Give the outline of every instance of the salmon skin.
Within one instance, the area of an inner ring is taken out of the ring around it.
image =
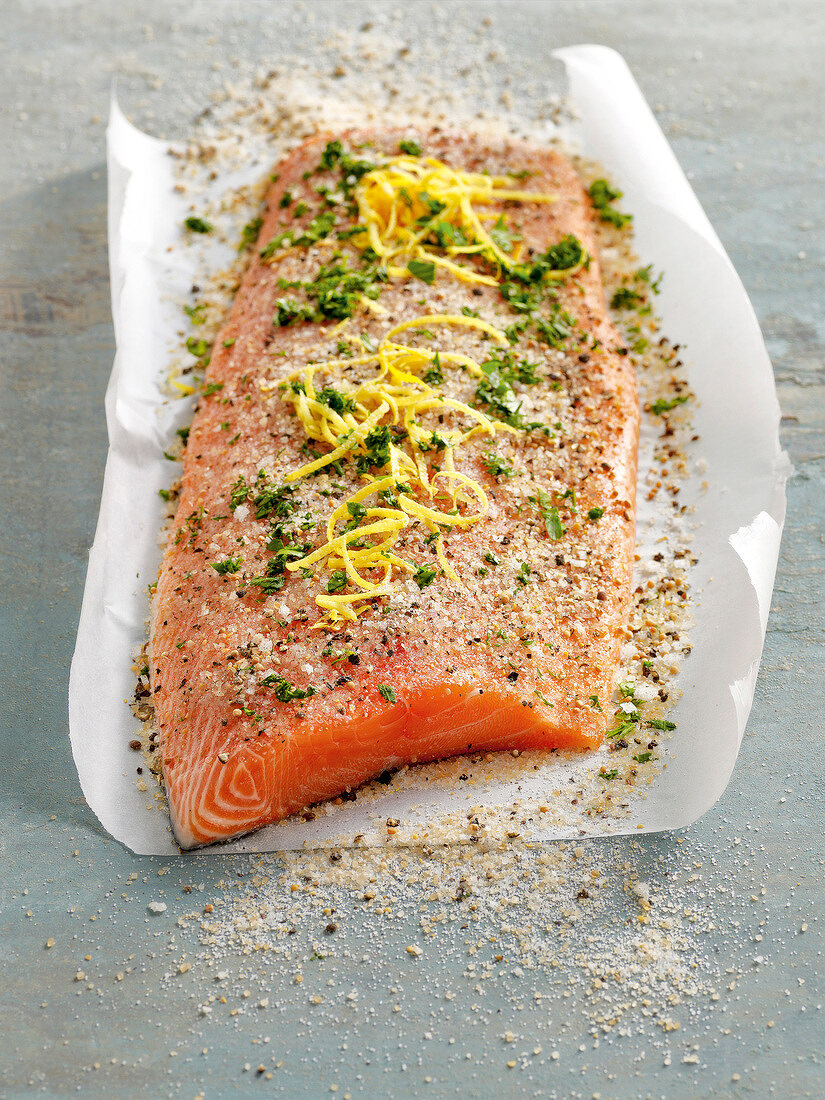
[[[484,750],[595,749],[601,742],[630,607],[639,413],[634,368],[608,317],[596,248],[593,208],[572,165],[563,154],[515,140],[465,134],[408,131],[317,136],[279,164],[252,260],[214,347],[184,455],[181,493],[152,604],[150,663],[163,775],[175,836],[183,849],[229,839],[350,790],[390,768]]]

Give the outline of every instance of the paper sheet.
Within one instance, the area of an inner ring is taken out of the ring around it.
[[[723,793],[732,771],[750,707],[761,655],[785,508],[784,484],[790,468],[778,439],[779,412],[770,364],[754,313],[742,286],[623,59],[608,48],[588,45],[556,51],[567,70],[570,97],[578,117],[570,137],[625,192],[624,209],[633,210],[636,252],[667,274],[657,306],[667,336],[686,347],[690,384],[697,398],[694,416],[711,489],[703,493],[696,477],[686,485],[681,499],[694,505],[700,563],[693,575],[696,624],[692,631],[693,651],[678,682],[684,694],[671,715],[679,724],[663,771],[627,820],[590,830],[585,819],[575,831],[632,833],[682,827],[706,812]],[[168,854],[177,851],[150,775],[144,791],[136,785],[135,755],[127,746],[137,726],[126,703],[133,693],[132,655],[144,640],[148,584],[155,578],[160,555],[157,534],[163,516],[157,492],[169,483],[169,464],[160,456],[175,428],[187,421],[188,409],[163,397],[159,384],[180,324],[179,303],[194,275],[176,250],[168,252],[186,215],[183,200],[175,195],[168,146],[132,128],[114,102],[108,131],[110,265],[117,352],[105,403],[110,443],[99,522],[91,555],[70,684],[70,722],[73,753],[86,799],[108,832],[139,854]],[[312,823],[281,823],[211,851],[259,851],[297,848],[368,830],[375,807],[356,802]],[[416,793],[387,791],[379,806],[381,816],[435,816],[452,808],[457,796],[447,789],[428,790],[425,783]],[[531,794],[528,780],[475,787],[472,801],[503,804]],[[571,834],[571,829],[548,829],[533,834],[545,838]]]

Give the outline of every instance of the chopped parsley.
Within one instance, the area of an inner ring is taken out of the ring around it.
[[[210,345],[204,338],[188,337],[186,343],[187,350],[197,358],[201,358],[207,355],[210,349]]]
[[[655,415],[660,415],[665,412],[669,411],[682,404],[686,403],[689,399],[689,395],[683,394],[670,399],[659,399],[651,404],[650,411]]]
[[[263,218],[259,216],[253,218],[245,224],[241,232],[241,241],[239,249],[240,250],[254,246],[258,238],[263,222]]]
[[[508,463],[493,452],[489,452],[482,456],[482,464],[490,476],[498,480],[503,477],[513,477],[516,472]]]
[[[422,150],[418,143],[412,140],[405,139],[399,142],[399,151],[404,154],[417,157],[421,155]]]
[[[439,384],[443,383],[444,379],[443,371],[441,365],[439,353],[436,351],[429,367],[424,373],[422,377],[423,381],[428,384]]]
[[[611,187],[605,179],[601,178],[593,181],[588,190],[592,204],[599,214],[600,220],[619,228],[623,227],[632,221],[632,215],[619,212],[611,204],[622,197],[622,192]]]
[[[275,303],[277,310],[273,323],[277,323],[280,327],[285,327],[299,321],[306,321],[312,319],[312,310],[306,306],[302,306],[292,299],[278,298]]]
[[[544,520],[545,529],[548,537],[555,541],[561,538],[565,533],[558,510],[552,503],[550,496],[543,490],[539,489],[537,496],[528,498],[530,502],[534,504]]]
[[[317,694],[316,689],[310,685],[305,689],[297,688],[284,678],[274,673],[270,673],[261,679],[262,686],[275,688],[275,698],[282,702],[288,703],[294,700],[301,700],[309,698]]]
[[[647,726],[654,729],[664,731],[673,731],[676,727],[676,723],[662,719],[650,719],[645,722]]]
[[[190,216],[185,219],[184,224],[186,228],[195,233],[204,234],[210,233],[214,227],[211,223],[204,219],[197,216]]]
[[[588,518],[592,521],[597,521],[603,517],[605,513],[604,507],[594,506],[588,510]]]
[[[327,583],[327,592],[334,594],[339,592],[347,586],[348,582],[348,577],[345,570],[334,570]]]
[[[423,565],[414,574],[413,579],[421,590],[433,583],[437,575],[437,570],[431,566]]]
[[[408,269],[409,273],[429,285],[433,285],[435,278],[435,264],[431,261],[422,261],[413,259],[408,262]]]
[[[212,568],[221,576],[236,573],[240,570],[242,559],[238,558],[230,558],[217,562],[211,563]]]
[[[614,293],[611,299],[610,306],[613,309],[634,309],[644,303],[644,296],[628,287],[620,287]]]
[[[321,391],[317,393],[317,399],[321,404],[325,405],[340,415],[355,411],[355,401],[331,387],[324,387]]]
[[[379,684],[378,687],[379,694],[388,702],[392,704],[397,703],[397,697],[395,691],[391,686],[384,684]]]
[[[202,392],[202,397],[210,397],[224,388],[224,384],[217,382],[210,382],[203,387]]]
[[[391,437],[389,427],[384,425],[373,429],[368,433],[364,440],[365,454],[356,457],[356,466],[359,474],[368,473],[371,468],[375,467],[382,468],[389,463],[390,457]]]

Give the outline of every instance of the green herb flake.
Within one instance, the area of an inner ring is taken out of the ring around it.
[[[589,509],[587,514],[589,519],[594,522],[600,520],[604,516],[605,512],[604,508],[596,506]]]
[[[216,562],[211,563],[212,568],[221,576],[237,573],[240,569],[242,559],[238,558],[231,558]]]
[[[202,397],[210,397],[224,388],[224,384],[217,382],[210,382],[205,385],[202,390]]]
[[[186,228],[195,233],[204,234],[210,233],[214,227],[211,223],[202,218],[195,216],[190,216],[185,219],[184,224]]]
[[[611,187],[605,179],[601,178],[593,181],[588,190],[589,196],[594,207],[598,211],[601,221],[611,224],[619,229],[632,221],[632,215],[619,212],[611,204],[622,197],[622,192]]]
[[[662,731],[673,731],[676,727],[676,723],[662,719],[650,719],[646,721],[646,725],[651,728]]]
[[[437,570],[431,566],[423,565],[414,574],[413,579],[421,590],[433,583],[437,575]]]
[[[388,702],[392,704],[397,704],[397,697],[395,691],[391,686],[384,684],[378,684],[378,693]]]
[[[274,673],[270,673],[261,679],[262,686],[275,688],[275,697],[281,702],[287,703],[297,700],[307,699],[317,694],[316,688],[309,686],[305,689],[297,688],[284,678]]]
[[[408,270],[410,274],[429,285],[433,285],[435,278],[435,264],[431,261],[422,261],[413,259],[408,262]]]
[[[563,537],[565,531],[562,525],[559,513],[548,494],[543,490],[538,490],[537,496],[528,498],[530,502],[534,504],[543,518],[546,532],[549,538],[556,541]]]
[[[620,287],[614,293],[611,299],[610,306],[613,309],[635,309],[644,303],[644,296],[628,287]]]
[[[422,151],[420,146],[413,140],[406,139],[399,142],[399,151],[404,154],[417,157],[420,156]]]
[[[637,754],[633,756],[633,760],[639,763],[646,763],[651,760],[653,755],[651,751],[646,751]]]
[[[348,583],[348,577],[345,570],[334,570],[327,583],[327,592],[332,594],[337,593],[344,589]]]
[[[687,402],[690,399],[688,394],[682,394],[670,399],[659,399],[651,404],[650,411],[655,415],[661,415],[665,412],[669,411]]]
[[[210,344],[204,338],[188,337],[186,343],[187,350],[197,358],[202,358],[208,354],[210,349]]]
[[[482,456],[482,464],[489,475],[499,481],[502,477],[509,478],[515,476],[516,472],[512,466],[493,452],[489,452]]]

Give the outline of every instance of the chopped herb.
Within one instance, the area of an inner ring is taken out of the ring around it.
[[[210,382],[203,387],[202,392],[202,397],[210,397],[224,388],[224,384],[217,382]]]
[[[603,713],[603,709],[600,703],[598,695],[590,695],[589,699],[591,707],[601,713]]]
[[[413,259],[408,262],[408,270],[410,274],[423,281],[429,285],[433,285],[435,278],[435,264],[431,261],[421,261]]]
[[[413,579],[421,590],[433,583],[437,575],[437,570],[431,566],[423,565],[414,574]]]
[[[391,686],[383,684],[379,684],[378,687],[379,694],[388,702],[392,704],[397,703],[397,697],[395,691]]]
[[[440,360],[439,353],[436,351],[429,367],[424,373],[422,377],[423,381],[428,384],[441,384],[444,380],[443,372]]]
[[[291,486],[276,487],[268,482],[266,477],[261,470],[256,481],[255,487],[257,491],[252,500],[256,510],[256,518],[261,519],[272,517],[286,519],[293,515],[296,509],[295,503],[290,499],[294,491]],[[233,492],[233,507],[235,506]]]
[[[655,415],[660,415],[665,412],[669,411],[682,404],[686,403],[689,399],[689,395],[683,394],[671,399],[660,399],[652,403],[649,410]]]
[[[628,287],[621,287],[614,292],[609,306],[613,309],[633,309],[644,303],[644,298],[642,295]]]
[[[270,673],[261,679],[262,686],[275,688],[275,698],[282,702],[287,703],[297,699],[301,700],[309,698],[317,694],[316,688],[309,686],[305,689],[296,688],[284,678],[274,673]]]
[[[545,491],[540,489],[535,497],[528,497],[529,501],[535,505],[543,518],[547,535],[554,541],[562,538],[565,532],[557,508],[553,505],[550,497]]]
[[[533,692],[533,693],[541,702],[550,707],[554,709],[554,704],[550,702],[542,692],[536,687]]]
[[[528,583],[531,572],[531,568],[527,563],[523,562],[520,565],[519,571],[516,577],[517,584],[525,585]]]
[[[346,358],[352,357],[353,351],[350,345],[344,340],[339,340],[336,345],[336,353],[340,356]]]
[[[356,236],[367,232],[367,228],[365,225],[358,224],[338,231],[335,233],[338,240],[348,240]]]
[[[606,781],[614,781],[618,776],[618,768],[607,769],[601,768],[599,774],[600,778]]]
[[[292,203],[293,199],[292,193],[289,191],[284,191],[280,200],[279,205],[281,209],[288,207]]]
[[[536,319],[535,324],[537,337],[543,342],[554,348],[562,347],[565,341],[571,337],[576,326],[576,320],[568,312],[564,311],[556,304],[550,317]]]
[[[487,551],[484,555],[484,560],[488,563],[494,566],[497,566],[501,564],[501,560],[495,553],[491,551]]]
[[[596,506],[588,509],[588,518],[592,521],[597,521],[603,517],[605,513],[604,508]]]
[[[610,204],[622,197],[622,192],[612,188],[605,179],[601,178],[593,181],[588,190],[589,195],[594,207],[599,212],[600,220],[620,228],[632,221],[632,215],[620,213]]]
[[[208,354],[210,347],[209,342],[202,338],[188,337],[186,343],[187,350],[197,358],[201,358]]]
[[[376,467],[381,468],[387,465],[390,459],[391,436],[388,426],[383,425],[369,432],[364,441],[366,453],[356,458],[356,466],[359,473],[368,473],[371,468]]]
[[[221,576],[238,572],[240,568],[242,559],[238,558],[231,558],[217,562],[211,563],[213,569]]]
[[[354,411],[355,407],[355,401],[331,387],[324,387],[317,395],[317,399],[321,404],[325,405],[340,415],[345,413]]]
[[[517,343],[521,335],[529,325],[530,321],[529,318],[523,317],[505,327],[504,332],[510,344],[513,345]]]
[[[670,731],[676,729],[676,723],[662,719],[651,719],[646,721],[646,725],[651,728],[664,731]]]
[[[337,593],[347,586],[348,582],[347,574],[345,570],[334,570],[327,583],[327,592],[332,593]]]
[[[241,232],[241,239],[240,250],[254,246],[257,241],[263,222],[263,218],[258,215],[245,224]]]
[[[428,439],[418,441],[417,446],[420,451],[425,453],[431,451],[440,452],[446,449],[447,443],[443,438],[438,435],[436,431],[433,431]]]
[[[193,306],[184,306],[183,309],[193,325],[205,324],[206,320],[206,312],[207,306],[203,303],[197,303]]]
[[[172,498],[172,494],[170,490],[164,489],[159,489],[158,494],[165,502],[169,502]]]
[[[498,480],[503,477],[514,477],[516,472],[508,463],[493,452],[489,452],[481,457],[482,464],[490,476]]]
[[[300,305],[292,299],[280,298],[276,300],[277,314],[273,323],[277,322],[279,326],[284,327],[299,321],[312,320],[312,310],[305,306]]]
[[[436,218],[428,223],[429,234],[427,238],[428,243],[433,244],[440,248],[445,249],[449,247],[461,247],[469,245],[473,242],[468,238],[461,228],[453,225],[449,222]]]
[[[501,251],[507,254],[512,252],[515,241],[520,238],[509,229],[506,224],[503,215],[500,215],[494,226],[489,233],[492,240]]]
[[[185,219],[184,224],[186,228],[193,232],[201,234],[206,234],[212,231],[214,227],[211,223],[197,216],[190,216]]]
[[[644,763],[649,762],[652,758],[652,751],[646,751],[640,753],[633,756],[633,759],[639,763]]]
[[[637,270],[634,275],[634,278],[649,285],[654,294],[659,294],[663,273],[660,273],[654,280],[653,275],[653,265],[650,264]]]
[[[176,433],[180,438],[185,446],[188,441],[190,431],[189,427],[177,429]]]
[[[406,139],[399,142],[399,148],[400,152],[408,155],[417,157],[421,155],[421,148],[415,141]]]
[[[230,348],[236,343],[236,338],[231,338],[223,341],[221,345],[225,348]]]
[[[299,218],[305,215],[309,211],[309,206],[304,202],[299,202],[295,207],[293,211],[293,218]]]

